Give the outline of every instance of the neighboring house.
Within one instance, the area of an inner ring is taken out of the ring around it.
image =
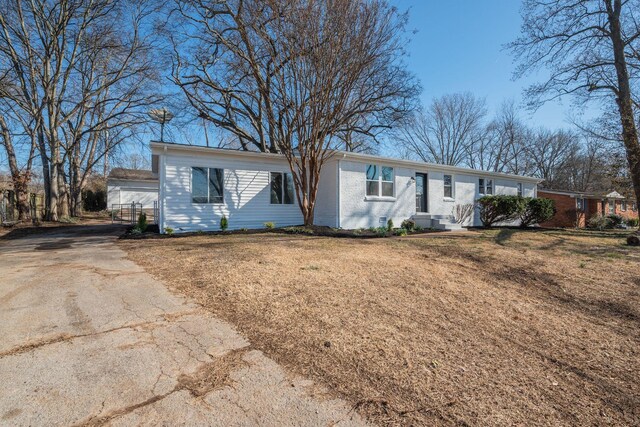
[[[129,205],[133,203],[138,203],[142,204],[143,208],[153,208],[158,199],[158,187],[159,181],[157,171],[127,169],[121,168],[113,168],[107,179],[107,205],[108,209],[112,209],[116,205]]]
[[[349,229],[385,226],[389,218],[398,227],[404,219],[414,218],[420,226],[447,229],[461,228],[455,222],[453,216],[456,205],[470,204],[485,194],[506,194],[536,197],[536,187],[540,179],[347,152],[336,151],[323,165],[316,202],[314,224]],[[251,152],[167,143],[151,142],[151,148],[159,163],[160,193],[159,214],[161,231],[168,227],[176,231],[218,230],[222,216],[228,217],[229,229],[262,228],[265,222],[273,222],[278,226],[298,225],[304,222],[297,204],[289,167],[284,157],[278,154]],[[480,225],[477,211],[465,225]]]
[[[605,194],[589,193],[560,190],[556,190],[538,189],[538,196],[555,200],[556,213],[551,220],[539,225],[547,227],[577,227],[581,228],[585,227],[592,216],[599,214],[603,215],[616,214],[621,216],[627,219],[632,218],[638,218],[638,209],[637,202],[632,199],[630,200],[615,191]]]

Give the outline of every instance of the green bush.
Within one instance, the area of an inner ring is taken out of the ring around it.
[[[169,227],[166,227],[164,230],[166,234],[170,236],[174,234],[174,229]]]
[[[404,219],[401,224],[401,228],[406,230],[407,231],[414,231],[416,227],[415,221],[411,219]]]
[[[527,227],[531,225],[538,224],[549,220],[556,214],[555,204],[555,200],[544,198],[525,198],[526,203],[525,210],[521,213],[520,218],[522,227]]]
[[[398,236],[407,236],[408,233],[407,230],[408,229],[402,228],[395,230],[395,235]]]
[[[265,228],[270,229],[274,229],[276,225],[274,222],[265,222],[264,224]]]
[[[387,231],[391,232],[393,230],[394,226],[393,220],[390,218],[387,222]]]
[[[609,218],[598,213],[589,218],[587,222],[587,227],[593,229],[603,230],[607,228],[611,228],[611,221]]]
[[[639,226],[639,219],[637,218],[630,218],[626,220],[626,224],[630,227],[635,228]]]
[[[610,223],[610,228],[615,228],[619,226],[624,222],[624,218],[622,216],[614,214],[611,214],[606,217],[609,219]]]
[[[376,235],[378,235],[380,237],[386,237],[388,232],[388,231],[387,227],[381,226],[376,229],[375,228]]]
[[[228,228],[228,220],[226,216],[224,214],[220,222],[220,228],[223,232],[224,231]]]
[[[140,232],[144,232],[146,231],[148,226],[146,213],[142,212],[141,211],[138,217],[136,228],[140,230]]]
[[[512,221],[519,218],[526,208],[526,202],[525,198],[519,196],[501,195],[496,195],[492,196],[483,196],[478,201],[480,217],[483,226],[488,227],[500,222]]]

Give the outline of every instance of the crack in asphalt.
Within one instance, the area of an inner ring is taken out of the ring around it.
[[[244,359],[244,355],[252,349],[248,346],[242,348],[231,350],[226,354],[208,363],[202,364],[192,375],[182,374],[178,377],[177,383],[172,390],[161,394],[155,394],[149,398],[137,403],[113,410],[103,415],[99,415],[104,408],[104,401],[100,413],[91,416],[86,420],[72,425],[75,427],[100,426],[142,408],[156,403],[180,391],[188,391],[194,400],[212,409],[210,404],[203,399],[207,394],[228,384],[231,372],[238,368],[238,360],[245,364],[249,364]],[[152,393],[163,375],[170,377],[165,373],[161,370],[152,389]],[[237,402],[228,401],[247,413],[247,409],[243,407]]]
[[[0,352],[0,358],[24,353],[38,349],[42,347],[58,343],[71,341],[75,339],[102,335],[126,329],[135,329],[140,327],[153,326],[158,327],[171,324],[170,321],[180,317],[194,314],[192,310],[181,313],[171,313],[171,319],[167,319],[163,315],[159,315],[160,319],[130,324],[90,333],[78,334],[73,334],[65,333],[46,339],[17,346],[7,350]]]

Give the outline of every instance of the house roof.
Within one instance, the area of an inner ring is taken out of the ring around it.
[[[544,189],[541,188],[537,191],[540,193],[545,193],[565,195],[572,197],[578,197],[592,199],[618,199],[623,200],[627,198],[616,191],[611,192],[606,194],[600,193],[593,193],[576,191],[566,190]]]
[[[120,168],[113,168],[108,175],[108,179],[118,180],[141,181],[158,181],[158,175],[149,170],[143,170]]]
[[[499,177],[535,183],[539,183],[543,180],[533,177],[486,171],[447,165],[423,162],[351,152],[335,150],[330,153],[333,158],[382,163],[420,169],[425,169],[442,172],[479,175],[480,176]],[[205,153],[209,153],[218,155],[239,156],[251,158],[281,160],[285,158],[282,154],[269,153],[246,151],[224,148],[216,148],[166,142],[159,142],[151,141],[151,148],[164,149],[173,149]]]

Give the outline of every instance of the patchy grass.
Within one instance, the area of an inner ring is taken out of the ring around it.
[[[640,423],[640,274],[640,249],[624,246],[624,232],[490,230],[473,232],[457,237],[453,234],[373,240],[341,239],[301,235],[193,236],[189,238],[119,242],[134,261],[238,327],[258,347],[290,369],[320,381],[337,394],[349,399],[357,410],[378,424],[427,425],[615,425]]]

